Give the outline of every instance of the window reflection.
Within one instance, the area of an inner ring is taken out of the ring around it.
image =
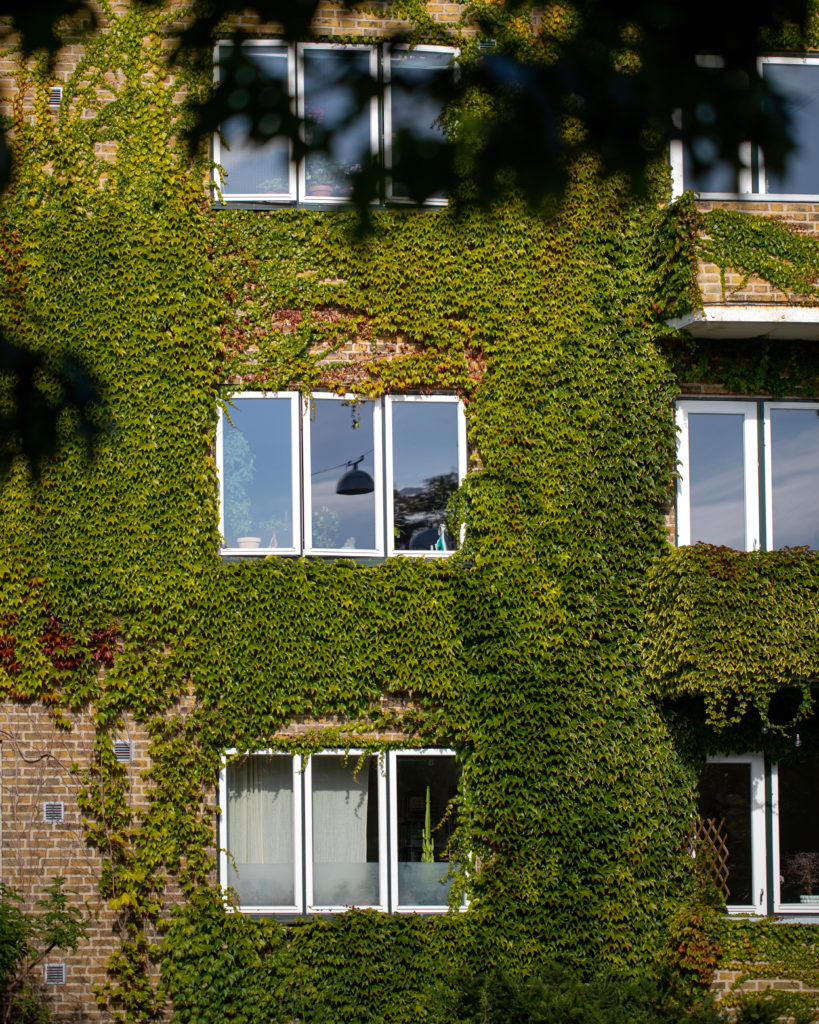
[[[288,196],[291,190],[290,177],[290,144],[288,139],[279,136],[257,146],[247,137],[248,119],[239,115],[227,120],[221,128],[226,147],[220,148],[220,161],[227,175],[226,180],[222,182],[223,190],[236,195],[252,195],[263,194]],[[253,89],[264,88],[264,79],[271,80],[281,86],[286,96],[289,86],[288,64],[289,60],[287,48],[275,49],[268,47],[246,47],[246,53],[258,68],[261,80],[253,84]]]
[[[793,137],[797,148],[789,158],[784,172],[780,175],[766,172],[766,191],[772,193],[813,195],[819,193],[819,138],[816,127],[819,122],[819,66],[815,64],[785,64],[765,62],[763,66],[763,77],[787,97]]]
[[[746,530],[743,440],[744,417],[740,414],[690,413],[688,419],[689,465],[691,517],[691,543],[704,542],[716,545],[723,545],[742,550],[746,550]]]
[[[814,759],[798,765],[779,764],[778,771],[779,804],[778,808],[780,871],[780,902],[819,906],[819,817],[813,812],[819,791],[819,760]]]
[[[452,52],[424,51],[417,50],[407,53],[393,55],[390,65],[391,95],[392,144],[405,132],[412,136],[414,145],[423,144],[423,139],[443,140],[444,132],[440,120],[443,108],[442,96],[452,75]],[[392,182],[392,197],[397,198],[409,198],[408,188],[399,181]],[[442,193],[429,198],[443,199]]]
[[[448,843],[456,825],[455,816],[449,808],[450,801],[456,796],[459,774],[455,758],[448,756],[426,757],[425,756],[397,756],[397,797],[398,905],[440,906],[446,904],[452,881],[442,882],[447,873]]]
[[[310,152],[305,159],[306,196],[311,197],[327,197],[340,198],[351,195],[350,174],[359,168],[362,155],[370,151],[370,109],[367,103],[361,105],[357,98],[357,83],[370,76],[370,51],[321,49],[303,47],[304,112],[310,123],[309,140],[313,146],[327,146],[327,152]]]
[[[751,766],[747,763],[709,763],[704,765],[700,776],[698,805],[701,818],[710,820],[717,826],[725,841],[728,851],[728,904],[747,906],[753,903],[752,884],[752,807]]]
[[[452,550],[456,543],[445,527],[447,501],[458,486],[458,407],[453,403],[430,403],[392,402],[394,546],[395,550]]]
[[[327,550],[373,550],[376,546],[375,515],[375,492],[356,494],[339,494],[337,490],[340,478],[356,463],[358,471],[375,476],[373,402],[350,403],[329,399],[314,399],[310,422],[311,512],[312,548]]]
[[[294,546],[293,525],[291,403],[287,398],[246,399],[236,398],[230,411],[230,423],[225,417],[223,434],[224,522],[225,538],[228,548],[290,548]]]
[[[806,545],[812,548],[819,548],[819,414],[813,409],[775,409],[771,409],[771,458],[773,521],[773,547]]]

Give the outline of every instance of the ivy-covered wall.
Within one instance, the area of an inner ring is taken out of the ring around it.
[[[93,948],[77,955],[108,958],[94,978],[104,1018],[151,1021],[170,1008],[176,1021],[402,1021],[429,1019],[431,991],[496,966],[525,974],[556,958],[582,974],[701,976],[673,954],[690,899],[683,847],[692,812],[696,760],[654,682],[673,670],[658,655],[646,673],[646,598],[673,571],[662,522],[673,484],[675,374],[662,345],[662,296],[676,285],[662,168],[654,195],[637,199],[618,181],[601,181],[591,161],[575,166],[568,193],[554,218],[533,214],[514,197],[488,212],[381,211],[362,240],[351,213],[211,210],[203,188],[205,160],[190,162],[180,142],[179,88],[201,85],[167,78],[161,60],[170,13],[107,9],[103,30],[85,50],[56,119],[39,99],[32,117],[17,109],[19,170],[0,212],[0,316],[19,339],[53,354],[76,353],[92,364],[104,389],[111,427],[90,460],[67,420],[62,455],[35,480],[18,464],[0,489],[0,673],[5,786],[14,785],[28,752],[24,723],[48,715],[59,729],[90,737],[70,773],[99,893]],[[443,562],[392,559],[378,565],[287,559],[220,561],[214,440],[218,407],[236,390],[332,386],[367,394],[444,389],[464,397],[475,464],[456,502],[468,538],[462,551]],[[464,773],[456,838],[470,910],[427,919],[360,912],[288,926],[225,912],[215,882],[215,780],[226,748],[306,750],[346,746],[444,745],[457,751]],[[114,760],[110,741],[130,728],[141,738],[141,781]],[[372,358],[344,359],[351,342],[369,344]],[[3,817],[3,844],[19,839],[19,822]],[[652,615],[672,614],[659,596]]]

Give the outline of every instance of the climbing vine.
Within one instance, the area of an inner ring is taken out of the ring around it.
[[[15,106],[18,173],[0,214],[0,315],[23,343],[56,354],[75,352],[93,366],[104,390],[110,427],[91,463],[66,420],[63,452],[36,482],[18,464],[0,494],[0,691],[8,700],[44,704],[65,729],[89,715],[98,736],[89,763],[77,767],[86,840],[101,858],[100,891],[118,925],[119,943],[98,998],[129,1022],[159,1019],[169,998],[175,1020],[257,1020],[408,1021],[424,1017],[428,988],[487,964],[524,970],[554,957],[581,974],[660,975],[689,890],[682,848],[693,805],[693,766],[681,754],[658,697],[708,690],[702,651],[697,671],[672,664],[673,645],[657,646],[660,628],[689,652],[709,622],[706,557],[718,560],[725,590],[736,574],[786,608],[798,639],[813,585],[811,556],[733,563],[725,553],[669,558],[662,517],[674,468],[673,398],[678,382],[661,347],[662,320],[686,292],[691,254],[681,242],[668,260],[669,216],[653,197],[634,197],[618,179],[601,180],[591,159],[580,160],[556,217],[536,217],[513,195],[490,211],[375,211],[370,235],[357,237],[353,213],[213,210],[204,198],[205,154],[191,158],[180,139],[179,90],[207,87],[192,74],[168,79],[162,57],[172,24],[166,11],[103,6],[103,28],[87,46],[56,119],[41,98],[45,68],[22,69],[19,88],[38,97],[33,110]],[[220,560],[214,446],[217,409],[242,390],[319,388],[376,396],[386,392],[446,390],[464,398],[475,460],[456,504],[467,529],[464,549],[445,561]],[[387,732],[406,745],[445,745],[457,751],[464,773],[456,838],[470,910],[429,919],[360,912],[288,926],[227,913],[215,883],[215,783],[224,750],[387,747]],[[126,799],[127,777],[110,744],[126,715],[142,723],[150,740],[146,799],[135,813]],[[719,692],[771,696],[772,680],[752,656]],[[802,687],[813,662],[784,639],[776,682]],[[694,587],[704,605],[700,623],[674,599],[682,586]],[[644,586],[650,572],[651,642],[647,647]],[[794,257],[809,275],[812,256],[804,246]],[[709,708],[730,721],[717,693]]]

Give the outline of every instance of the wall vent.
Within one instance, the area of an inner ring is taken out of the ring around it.
[[[56,108],[60,106],[63,98],[63,90],[62,86],[56,86],[48,89],[48,105],[52,108]]]
[[[65,963],[46,963],[44,969],[44,978],[45,984],[52,985],[64,985],[66,977]]]
[[[61,801],[46,801],[43,805],[43,821],[52,823],[64,821],[64,803]]]
[[[122,763],[132,763],[134,751],[132,742],[127,740],[115,740],[113,746],[113,748],[116,761]]]

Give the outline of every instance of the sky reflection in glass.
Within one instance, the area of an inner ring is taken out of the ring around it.
[[[703,542],[746,550],[746,529],[743,442],[744,417],[740,414],[693,413],[688,416],[689,466],[691,522],[691,543]]]

